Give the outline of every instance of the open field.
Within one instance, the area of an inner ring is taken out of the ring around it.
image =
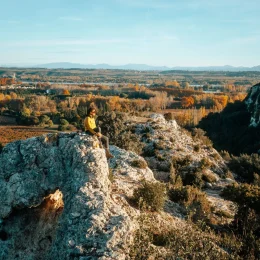
[[[150,84],[157,80],[162,81],[169,81],[173,80],[182,81],[186,81],[195,84],[216,84],[232,82],[236,85],[246,85],[244,84],[252,85],[260,82],[260,72],[258,71],[253,72],[249,71],[233,72],[221,71],[184,71],[180,70],[166,71],[152,71],[116,70],[94,69],[51,69],[29,68],[0,68],[0,77],[6,75],[12,76],[15,72],[17,81],[27,82],[25,81],[36,82],[54,82],[60,83],[64,82],[78,84],[86,82],[99,83],[129,83]]]
[[[43,134],[57,132],[57,131],[47,129],[36,127],[16,126],[0,126],[0,143],[3,143],[1,144],[5,145],[8,143],[13,142],[19,140],[25,140],[25,139],[33,137],[42,135]]]

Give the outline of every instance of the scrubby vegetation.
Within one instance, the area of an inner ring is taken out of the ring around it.
[[[134,168],[135,167],[143,169],[147,167],[147,165],[146,161],[139,159],[141,160],[135,160],[131,162],[131,164]]]
[[[199,127],[206,131],[208,135],[213,142],[214,146],[217,150],[223,150],[227,151],[232,154],[237,155],[244,153],[249,153],[247,154],[256,153],[260,148],[260,144],[259,127],[249,127],[251,114],[247,110],[246,104],[240,101],[236,101],[235,103],[229,103],[226,107],[222,112],[218,113],[211,113],[201,120]]]
[[[205,193],[195,187],[187,185],[188,186],[174,187],[169,190],[169,198],[173,201],[180,204],[180,205],[184,206],[186,216],[196,222],[199,221],[207,221],[211,212],[211,209]]]
[[[253,154],[249,155],[245,154],[241,154],[240,156],[232,156],[228,164],[231,170],[233,171],[240,176],[244,180],[250,183],[252,183],[256,177],[260,175],[260,156],[257,154]]]
[[[134,190],[134,193],[132,199],[133,203],[141,209],[144,210],[157,211],[162,210],[166,199],[166,189],[164,184],[157,182],[154,183],[150,182],[143,182],[140,187]]]
[[[166,260],[185,259],[221,259],[225,260],[234,259],[244,259],[238,255],[238,249],[241,247],[239,243],[232,234],[222,237],[209,230],[204,232],[199,228],[191,224],[177,227],[166,225],[167,221],[162,218],[158,219],[155,215],[146,213],[140,216],[139,221],[140,229],[137,230],[130,252],[130,258],[138,260],[141,259],[149,259],[149,258]]]
[[[106,112],[105,113],[98,117],[98,123],[102,130],[103,134],[109,137],[110,143],[118,146],[121,148],[135,152],[141,155],[144,144],[140,141],[140,137],[135,134],[133,129],[128,120],[128,116],[126,113]]]
[[[242,246],[240,250],[240,255],[249,259],[260,259],[260,187],[258,186],[246,184],[242,184],[240,185],[235,185],[226,187],[221,194],[226,198],[233,201],[237,204],[238,208],[237,212],[232,223],[230,227],[237,236],[242,243]]]

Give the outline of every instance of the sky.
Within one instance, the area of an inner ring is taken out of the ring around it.
[[[0,0],[1,7],[0,24],[0,31],[2,36],[0,40],[0,65],[14,64],[35,65],[56,62],[69,62],[85,64],[96,64],[105,63],[113,65],[121,65],[130,63],[172,67],[177,66],[219,66],[226,65],[250,67],[260,65],[260,21],[259,17],[260,5],[260,0],[120,0],[46,0],[42,1],[28,0]]]

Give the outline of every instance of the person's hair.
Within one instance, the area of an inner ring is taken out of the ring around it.
[[[95,110],[95,111],[97,110],[93,107],[89,107],[91,108],[88,108],[87,116],[90,116],[90,113]]]

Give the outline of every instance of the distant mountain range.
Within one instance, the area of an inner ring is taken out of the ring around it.
[[[132,64],[120,65],[98,64],[95,65],[91,64],[82,64],[66,62],[59,62],[57,63],[50,63],[37,65],[33,66],[29,66],[31,68],[36,68],[59,69],[77,69],[75,68],[82,69],[111,69],[130,70],[151,71],[151,70],[158,71],[178,70],[197,71],[231,71],[235,72],[244,71],[260,71],[260,64],[259,66],[249,67],[236,67],[227,65],[223,66],[216,66],[194,67],[184,67],[176,66],[178,67],[156,66],[152,66],[144,64]],[[2,67],[15,67],[16,65],[6,65]],[[24,67],[22,68],[28,67],[24,65],[17,65],[18,68],[19,67]]]

